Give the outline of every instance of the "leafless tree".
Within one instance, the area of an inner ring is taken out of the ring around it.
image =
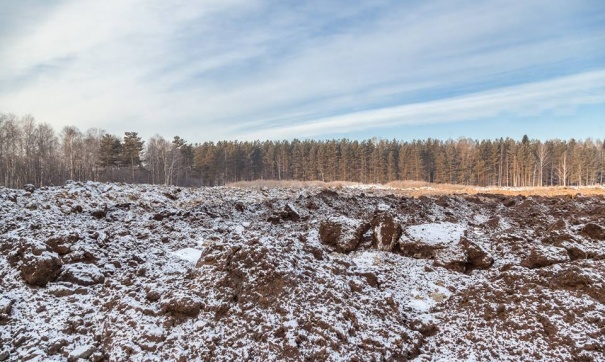
[[[544,177],[543,174],[545,166],[546,161],[549,156],[549,150],[546,144],[541,142],[538,142],[535,155],[538,161],[538,170],[539,174],[538,179],[538,186],[543,186]]]
[[[61,134],[61,148],[63,156],[63,161],[68,173],[69,180],[81,180],[82,154],[82,134],[77,127],[71,126],[63,127]]]

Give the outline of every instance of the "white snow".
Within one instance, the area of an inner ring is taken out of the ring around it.
[[[69,355],[71,359],[84,358],[86,358],[91,355],[95,348],[90,345],[82,345],[77,347],[76,347]]]
[[[405,233],[412,239],[418,241],[429,244],[450,244],[459,241],[464,234],[466,226],[460,224],[447,222],[442,222],[438,223],[428,223],[410,226],[405,229]]]
[[[419,312],[426,312],[436,303],[431,303],[431,302],[421,297],[413,297],[408,304],[408,306]]]
[[[287,206],[290,210],[296,214],[299,214],[299,212],[295,205],[291,203],[288,203]]]
[[[65,272],[69,272],[74,279],[82,283],[88,284],[92,284],[102,279],[103,278],[103,274],[97,266],[93,264],[79,263],[65,265],[63,268]]]
[[[37,190],[32,194],[0,188],[0,230],[0,289],[0,310],[9,310],[7,323],[0,328],[0,337],[11,360],[35,360],[64,361],[70,353],[85,352],[85,346],[93,346],[113,360],[156,361],[177,359],[190,360],[285,360],[281,352],[286,348],[299,351],[301,359],[324,351],[322,359],[334,361],[390,359],[385,352],[409,350],[412,345],[408,337],[419,333],[410,329],[409,321],[417,320],[439,326],[435,335],[424,338],[417,361],[494,360],[483,353],[492,346],[502,361],[521,360],[509,351],[527,350],[527,356],[541,360],[572,360],[571,356],[562,352],[558,359],[542,357],[550,351],[537,329],[526,321],[543,312],[537,307],[558,305],[549,321],[557,327],[558,334],[597,361],[603,354],[593,348],[604,341],[595,321],[604,320],[605,306],[583,290],[550,290],[547,284],[542,294],[506,306],[506,321],[517,323],[538,336],[524,341],[518,331],[491,325],[484,318],[483,310],[458,309],[461,298],[468,296],[471,307],[481,302],[480,298],[503,287],[493,286],[505,263],[513,264],[507,271],[523,285],[522,277],[537,278],[537,271],[519,267],[519,255],[510,247],[532,243],[533,230],[519,230],[519,219],[459,198],[450,204],[447,216],[443,207],[431,207],[431,198],[422,201],[391,197],[379,186],[342,188],[325,203],[309,188],[302,200],[290,189],[179,188],[144,185],[124,185],[73,182],[66,186]],[[405,256],[395,252],[379,251],[365,243],[352,253],[338,253],[319,241],[318,227],[327,218],[353,228],[372,219],[376,209],[392,213],[404,224],[406,238],[437,245],[445,250],[461,238],[470,224],[467,236],[497,259],[489,270],[474,270],[469,275],[434,266],[433,260]],[[70,272],[78,280],[90,284],[104,276],[104,284],[79,285],[53,280],[46,288],[28,287],[21,278],[19,269],[7,261],[16,255],[16,245],[24,240],[44,250],[50,237],[68,237],[72,232],[80,235],[63,258],[62,273]],[[575,260],[539,270],[562,274],[570,272],[595,286],[605,284],[604,274],[583,264],[603,261]],[[199,315],[187,319],[163,313],[164,301],[188,301],[203,304]],[[305,215],[304,220],[272,225],[267,222],[267,215],[286,204]],[[597,243],[580,243],[582,236],[574,230],[571,241],[594,254],[603,247]],[[398,213],[401,206],[423,206],[424,216]],[[501,218],[499,230],[492,230],[480,224],[496,216]],[[282,295],[271,295],[276,279],[286,281]],[[203,251],[211,251],[208,263],[193,269]],[[466,294],[468,288],[485,285],[486,295]],[[154,214],[167,210],[176,214],[161,221],[153,220]],[[249,205],[244,212],[230,214],[235,201]],[[91,210],[103,210],[107,204],[107,218],[92,217]],[[346,200],[362,192],[372,195],[352,203]],[[72,203],[83,206],[83,213],[70,212]],[[314,198],[318,208],[308,208],[305,198]],[[531,296],[539,289],[513,289]],[[271,302],[264,307],[254,304],[258,297]],[[469,324],[478,340],[466,338]],[[17,194],[17,202],[8,201],[7,193]],[[167,192],[178,195],[176,201],[163,196]],[[57,352],[48,352],[53,344],[62,345]],[[23,345],[13,347],[13,341],[24,339]],[[229,312],[221,316],[218,312],[227,305]],[[491,309],[498,309],[499,302],[489,302]],[[117,206],[130,203],[129,209]],[[226,267],[233,260],[233,270]],[[565,345],[555,347],[565,352]]]
[[[363,251],[359,252],[351,253],[351,259],[356,265],[368,267],[369,266],[373,266],[379,262],[380,258],[381,252],[375,251]]]
[[[296,320],[297,319],[291,319],[283,323],[283,326],[286,327],[293,328],[297,328],[299,324],[298,323]]]
[[[384,203],[380,203],[377,205],[377,209],[380,211],[386,211],[390,209],[390,206]]]
[[[196,264],[200,257],[203,251],[198,249],[188,247],[172,252],[171,254],[179,258],[187,261],[193,264]]]

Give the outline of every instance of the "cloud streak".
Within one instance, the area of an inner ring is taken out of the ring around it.
[[[344,134],[356,131],[397,126],[441,123],[491,118],[504,115],[511,116],[523,116],[540,114],[547,112],[569,111],[581,105],[600,104],[605,102],[605,71],[595,71],[548,81],[527,84],[446,99],[377,109],[318,119],[294,125],[268,128],[249,133],[241,134],[239,138],[247,140],[285,138],[303,138],[331,134]]]

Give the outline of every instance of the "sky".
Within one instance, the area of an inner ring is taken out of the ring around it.
[[[50,123],[57,130],[72,124],[83,131],[94,126],[117,135],[133,130],[146,138],[158,134],[170,139],[176,134],[188,141],[372,138],[396,139],[519,138],[526,134],[533,139],[605,138],[605,0],[358,0],[354,1],[310,0],[0,0],[0,113],[32,114],[38,122]]]

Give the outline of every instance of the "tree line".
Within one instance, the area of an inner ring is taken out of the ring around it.
[[[231,141],[191,143],[176,135],[171,141],[157,135],[144,141],[136,132],[125,132],[122,138],[93,127],[83,132],[74,126],[64,127],[58,134],[49,124],[36,122],[31,115],[20,117],[10,114],[0,114],[0,185],[15,188],[28,184],[42,186],[63,184],[67,180],[81,181],[85,180],[159,184],[189,186],[217,186],[233,182],[258,180],[347,181],[366,183],[384,183],[400,180],[409,180],[466,185],[523,187],[532,186],[577,186],[603,184],[605,173],[605,142],[600,139],[538,141],[525,136],[520,140],[505,138],[490,140],[476,140],[465,138],[445,140],[432,139],[408,141],[375,139],[361,141],[345,139],[318,141],[314,140],[254,141],[249,142]]]

